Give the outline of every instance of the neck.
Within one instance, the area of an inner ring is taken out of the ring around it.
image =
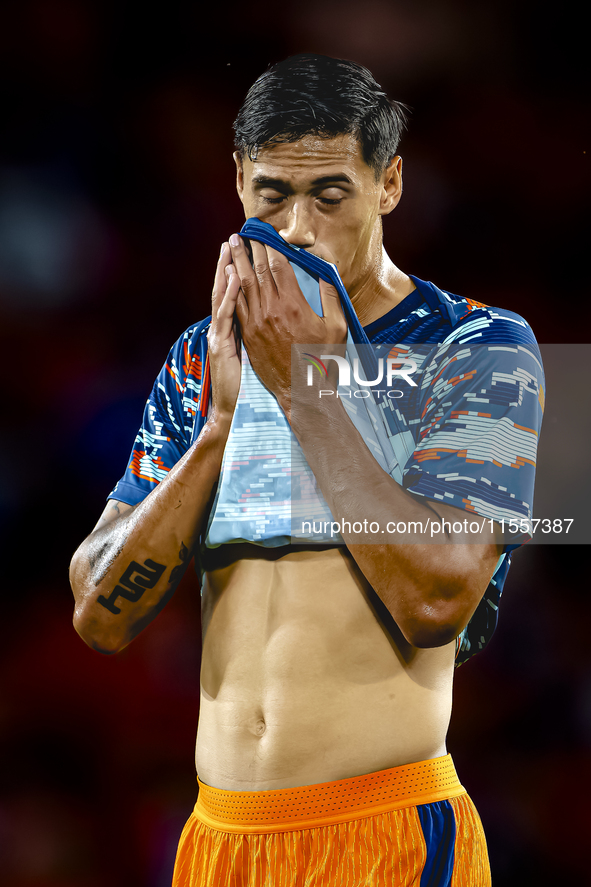
[[[362,325],[366,326],[381,317],[402,301],[409,294],[415,289],[413,281],[393,263],[381,245],[377,260],[369,267],[361,280],[352,289],[350,295],[352,304]]]

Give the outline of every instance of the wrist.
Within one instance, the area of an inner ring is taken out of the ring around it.
[[[219,448],[223,451],[227,441],[231,426],[233,413],[212,406],[210,413],[196,443],[199,443],[199,448],[203,447],[215,450]]]

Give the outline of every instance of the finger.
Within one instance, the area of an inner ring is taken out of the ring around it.
[[[325,325],[333,331],[337,342],[344,342],[347,337],[347,324],[342,307],[340,297],[336,288],[331,284],[322,279],[319,280],[320,295],[323,311]]]
[[[230,237],[230,246],[233,262],[240,280],[242,290],[248,306],[249,315],[260,311],[260,295],[259,286],[256,274],[251,264],[242,239],[236,233]]]
[[[222,340],[228,337],[232,334],[232,329],[234,322],[234,317],[238,295],[240,291],[240,281],[238,276],[231,265],[227,273],[227,286],[222,300],[217,312],[216,321],[217,332]]]
[[[290,301],[300,298],[302,302],[306,301],[300,288],[294,270],[286,256],[280,252],[269,246],[266,246],[267,262],[274,284],[274,288],[280,299],[282,294],[289,297]]]
[[[238,320],[241,332],[243,334],[249,319],[250,313],[248,304],[241,289],[240,288],[237,296],[235,313]]]
[[[212,293],[212,318],[214,321],[226,291],[227,281],[225,269],[232,260],[229,244],[225,241],[222,245],[216,268]]]
[[[300,288],[294,271],[287,257],[282,253],[269,246],[251,240],[254,267],[259,285],[260,301],[261,309],[264,315],[272,315],[277,307],[277,301],[283,297],[291,303],[300,299],[303,306],[308,305]]]
[[[279,295],[270,265],[268,253],[268,247],[261,243],[256,241],[251,241],[251,245],[253,266],[257,279],[258,284],[261,309],[264,314],[268,314],[272,308],[273,304],[277,302]]]
[[[219,309],[218,316],[229,317],[233,316],[235,309],[236,301],[240,288],[240,280],[233,265],[226,266],[226,289]]]

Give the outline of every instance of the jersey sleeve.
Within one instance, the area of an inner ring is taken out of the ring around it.
[[[206,332],[210,324],[208,319],[185,331],[170,350],[166,361],[155,381],[144,411],[142,423],[136,437],[125,473],[108,496],[131,505],[136,505],[148,495],[187,451],[200,432],[206,418],[201,414],[200,400],[207,347]]]
[[[504,527],[509,549],[515,547],[529,538],[526,528],[532,517],[536,456],[544,403],[544,378],[540,353],[532,333],[532,342],[528,344],[464,344],[448,343],[437,347],[425,364],[418,401],[418,425],[415,449],[404,470],[404,487],[414,494],[454,506],[472,514],[497,521]],[[508,527],[512,526],[512,538],[507,536]]]

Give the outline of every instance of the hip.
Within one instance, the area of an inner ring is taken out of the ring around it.
[[[231,883],[241,887],[253,887],[269,883],[282,887],[293,887],[305,883],[311,887],[328,887],[337,883],[358,887],[386,885],[449,887],[485,887],[491,882],[485,838],[478,813],[458,778],[449,755],[347,779],[275,791],[237,792],[214,789],[200,782],[199,799],[182,835],[175,870],[174,887],[204,887],[218,883]]]

